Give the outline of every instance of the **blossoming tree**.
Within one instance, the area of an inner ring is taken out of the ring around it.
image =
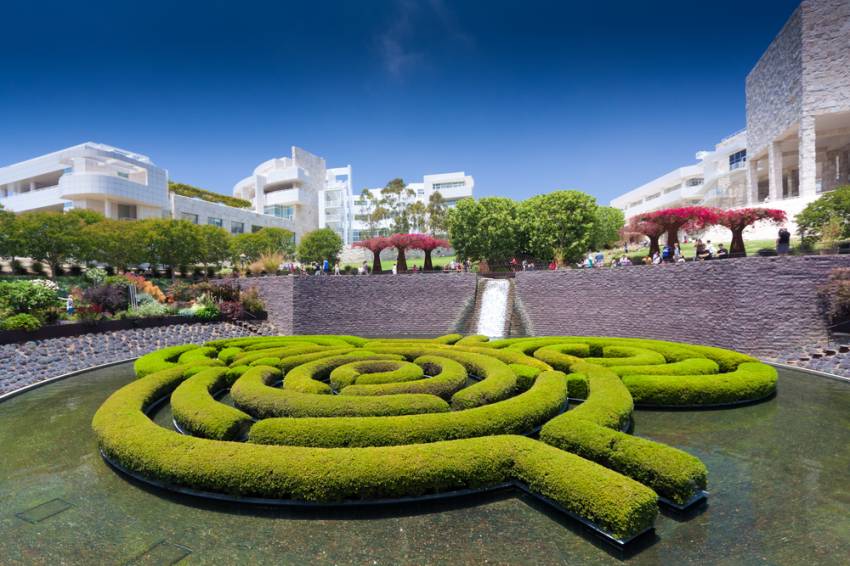
[[[640,217],[635,216],[630,218],[626,226],[621,231],[622,238],[627,241],[635,234],[640,234],[650,239],[650,246],[649,255],[660,252],[659,239],[666,231],[665,227],[660,224],[654,222],[641,220]]]
[[[424,271],[433,271],[432,259],[431,255],[434,250],[438,248],[450,248],[450,243],[446,240],[442,239],[426,234],[413,234],[413,242],[410,247],[414,249],[418,249],[423,251],[425,255],[424,260]]]
[[[388,237],[381,236],[377,236],[368,239],[356,242],[352,246],[366,249],[373,253],[373,261],[372,274],[378,274],[382,273],[382,266],[380,256],[381,251],[392,246],[393,245]]]
[[[732,241],[730,247],[730,255],[734,257],[737,256],[741,257],[746,255],[745,247],[743,237],[743,231],[748,227],[760,221],[767,221],[777,224],[784,222],[787,218],[785,212],[779,209],[757,208],[742,208],[744,209],[729,210],[721,212],[718,217],[716,223],[726,227],[732,232]]]
[[[664,209],[644,214],[638,217],[640,221],[655,223],[663,227],[667,235],[666,245],[672,246],[679,242],[678,236],[679,230],[701,230],[708,226],[717,224],[722,211],[710,207],[693,206],[687,207]]]

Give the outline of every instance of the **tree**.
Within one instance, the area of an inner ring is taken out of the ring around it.
[[[413,234],[413,243],[409,246],[413,249],[418,249],[423,251],[425,256],[424,261],[424,271],[432,271],[433,267],[431,253],[438,248],[448,248],[452,245],[447,240],[436,238],[430,235],[424,234]]]
[[[534,257],[547,260],[554,258],[559,266],[580,259],[591,245],[596,219],[597,205],[594,198],[582,192],[570,190],[535,196],[522,202],[519,207],[518,217],[526,246]]]
[[[244,233],[233,236],[231,243],[231,250],[234,263],[241,263],[243,260],[251,262],[257,260],[264,252],[266,243],[262,237],[258,233]]]
[[[382,204],[387,210],[388,216],[392,222],[391,229],[391,233],[409,233],[411,226],[409,215],[409,206],[408,201],[416,196],[415,191],[407,188],[405,182],[400,178],[395,178],[388,182],[386,186],[381,190],[381,198]]]
[[[444,199],[442,195],[439,191],[433,191],[429,197],[429,201],[427,207],[429,230],[434,236],[447,234],[447,207]]]
[[[224,229],[214,225],[202,225],[198,227],[199,229],[199,250],[198,259],[204,266],[204,276],[207,277],[208,268],[210,264],[215,264],[219,266],[230,257],[231,251],[230,243],[231,235]]]
[[[811,242],[820,238],[824,227],[835,218],[839,219],[842,225],[841,238],[850,238],[850,184],[835,189],[824,194],[814,201],[808,204],[795,218],[798,228],[798,232],[804,241]]]
[[[272,227],[261,228],[256,234],[259,240],[258,244],[260,249],[261,254],[280,254],[289,259],[295,252],[294,233],[287,229]]]
[[[105,219],[100,222],[85,226],[83,230],[91,244],[92,250],[92,255],[90,259],[110,265],[121,272],[126,271],[128,266],[141,263],[145,260],[145,248],[139,244],[146,240],[145,232],[149,226],[147,220],[132,222],[109,219]]]
[[[397,252],[397,257],[396,264],[397,272],[402,273],[407,271],[406,256],[405,254],[406,250],[412,247],[415,241],[415,235],[411,234],[397,234],[390,235],[389,240],[392,246],[396,248]]]
[[[675,244],[679,243],[678,234],[680,230],[696,231],[717,223],[721,211],[712,207],[693,206],[665,209],[640,215],[640,220],[652,222],[663,226],[667,234],[666,244],[671,247]]]
[[[645,236],[650,239],[650,245],[649,256],[660,252],[659,239],[666,231],[665,227],[660,224],[654,222],[642,220],[640,216],[636,216],[630,218],[625,228],[621,231],[621,235],[625,240],[629,240],[638,234]]]
[[[786,219],[786,215],[784,211],[778,209],[756,208],[742,208],[744,209],[729,210],[720,212],[717,219],[717,223],[729,229],[732,233],[732,240],[729,251],[731,256],[736,257],[746,256],[746,252],[743,237],[743,232],[747,227],[760,221],[769,221],[775,223],[783,223]]]
[[[361,194],[361,198],[365,204],[365,218],[361,219],[367,223],[369,236],[373,237],[379,234],[380,223],[388,217],[388,211],[383,205],[381,198],[368,189],[364,189]]]
[[[625,220],[623,212],[617,208],[606,206],[598,206],[596,211],[592,236],[591,237],[591,247],[595,249],[607,248],[611,247],[620,240],[620,233],[625,224]]]
[[[60,266],[71,258],[79,256],[85,236],[82,232],[85,224],[79,215],[65,214],[61,212],[28,212],[18,216],[15,223],[20,240],[20,255],[28,256],[34,260],[46,262],[49,266],[51,271],[51,278],[55,278]]]
[[[367,249],[373,253],[373,261],[372,274],[378,274],[382,273],[382,265],[380,257],[381,251],[392,246],[389,237],[375,236],[366,240],[359,241],[354,243],[352,246]]]
[[[427,207],[422,201],[415,201],[409,205],[408,210],[411,229],[416,232],[423,232],[427,226]]]
[[[13,259],[17,256],[21,246],[19,239],[18,227],[17,225],[16,216],[13,212],[7,211],[0,204],[0,257],[9,257]]]
[[[199,260],[201,253],[201,235],[199,226],[187,221],[170,219],[148,220],[149,228],[145,234],[146,259],[152,264],[160,264],[171,268],[172,280],[176,277],[176,271],[179,266],[195,264]]]
[[[298,247],[298,256],[303,263],[312,263],[310,262],[322,263],[326,258],[331,264],[335,263],[343,247],[343,242],[337,233],[328,228],[323,228],[306,233],[303,237]]]
[[[505,262],[515,255],[520,247],[519,242],[520,233],[517,220],[517,206],[514,200],[500,197],[487,197],[479,200],[465,199],[458,202],[457,206],[448,212],[447,223],[451,244],[461,259],[484,260],[491,264]]]

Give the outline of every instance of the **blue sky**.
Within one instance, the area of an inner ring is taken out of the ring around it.
[[[288,154],[292,144],[326,157],[329,166],[353,164],[355,189],[379,186],[396,176],[415,181],[427,173],[462,170],[476,177],[476,195],[520,198],[561,188],[581,188],[606,203],[614,196],[694,159],[694,152],[745,126],[744,78],[795,7],[798,0],[715,0],[708,4],[672,0],[573,2],[479,0],[386,0],[290,2],[179,1],[115,2],[92,0],[82,4],[64,1],[20,2],[4,4],[4,47],[0,52],[0,166],[91,139],[143,153],[168,170],[172,179],[227,193],[262,160]]]

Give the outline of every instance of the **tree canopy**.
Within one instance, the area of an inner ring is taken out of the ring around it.
[[[577,260],[595,243],[593,239],[597,229],[597,206],[594,198],[582,192],[572,190],[560,191],[532,197],[519,204],[518,216],[520,227],[524,240],[524,244],[533,257],[548,260],[554,259],[559,265]]]
[[[332,264],[336,262],[344,243],[337,233],[328,228],[323,228],[306,233],[298,246],[297,253],[301,261],[305,263],[310,263],[312,262],[321,263],[326,259]]]
[[[486,197],[479,200],[465,199],[458,202],[456,207],[449,211],[447,222],[451,243],[460,259],[483,260],[491,264],[505,262],[515,255],[520,247],[520,232],[517,217],[517,206],[514,200],[502,197]]]
[[[816,200],[808,204],[795,218],[800,236],[809,242],[821,238],[825,227],[829,224],[840,227],[840,238],[850,238],[850,185],[846,185],[823,194]]]

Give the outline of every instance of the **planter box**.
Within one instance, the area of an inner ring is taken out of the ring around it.
[[[105,320],[91,323],[82,322],[44,326],[38,330],[30,332],[21,330],[0,331],[0,345],[54,338],[78,336],[82,335],[140,328],[149,328],[182,324],[199,324],[221,322],[221,318],[210,321],[201,321],[192,317],[174,316],[112,320]],[[266,312],[254,317],[246,317],[245,320],[265,320],[267,316]]]

